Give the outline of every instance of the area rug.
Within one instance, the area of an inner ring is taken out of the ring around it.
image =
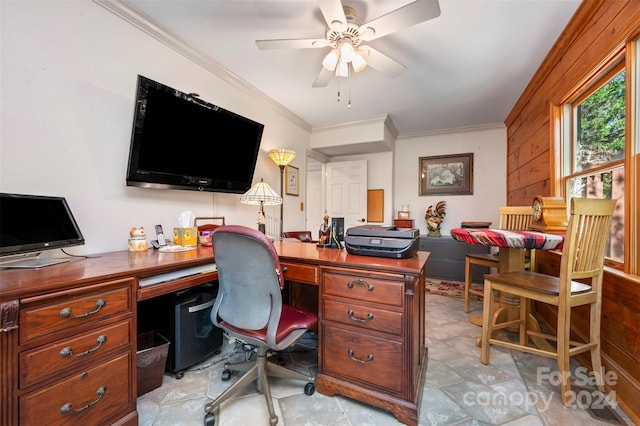
[[[440,280],[433,278],[425,278],[425,289],[427,293],[444,296],[453,297],[464,297],[464,282]],[[482,285],[474,283],[472,283],[472,289],[482,289]]]

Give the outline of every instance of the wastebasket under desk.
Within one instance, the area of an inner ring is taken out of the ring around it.
[[[450,236],[431,237],[426,235],[419,237],[419,251],[427,251],[431,253],[426,264],[426,277],[457,281],[464,281],[465,259],[466,255],[472,253],[489,253],[491,248],[484,246],[463,243],[454,239]],[[486,267],[474,266],[472,272],[473,282],[483,282],[483,276],[490,272],[490,268]]]

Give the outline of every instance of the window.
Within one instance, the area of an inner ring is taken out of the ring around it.
[[[626,139],[626,103],[627,81],[624,61],[619,61],[617,65],[582,89],[582,94],[576,97],[565,105],[565,123],[570,123],[571,132],[563,147],[564,160],[562,174],[567,201],[574,197],[616,199],[617,203],[612,220],[606,255],[607,263],[613,266],[624,264],[625,206],[625,169]]]

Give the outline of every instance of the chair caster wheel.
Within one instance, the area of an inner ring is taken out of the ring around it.
[[[310,382],[306,384],[304,389],[304,393],[309,396],[314,394],[316,389],[316,388],[315,384]]]
[[[279,356],[275,362],[276,364],[280,366],[284,366],[286,362],[285,361],[283,358]]]
[[[221,375],[221,380],[224,381],[228,381],[230,380],[231,372],[229,369],[224,369]]]
[[[204,418],[204,426],[214,426],[215,424],[215,417],[213,413],[207,413]]]
[[[184,376],[184,372],[181,371],[175,374],[175,378],[178,380],[182,379]]]

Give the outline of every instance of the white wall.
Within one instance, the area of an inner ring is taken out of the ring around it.
[[[141,74],[186,92],[198,92],[203,99],[265,124],[261,150],[254,176],[254,182],[262,178],[279,192],[280,170],[268,157],[267,150],[279,147],[294,148],[298,153],[292,164],[300,169],[300,196],[284,195],[285,230],[306,229],[305,212],[300,210],[300,201],[308,200],[306,189],[305,153],[309,147],[310,131],[267,102],[230,84],[94,3],[87,1],[0,2],[0,192],[63,196],[67,198],[86,239],[86,245],[68,249],[74,255],[126,249],[129,228],[143,225],[151,235],[155,224],[162,224],[167,232],[176,225],[180,211],[190,210],[198,216],[225,215],[227,222],[255,226],[257,207],[239,204],[239,195],[127,187],[125,181],[134,103],[136,76]],[[448,203],[448,215],[443,225],[444,232],[465,220],[487,220],[497,223],[497,207],[505,203],[505,165],[506,137],[504,128],[397,139],[394,152],[357,156],[368,161],[369,188],[385,190],[384,223],[390,224],[401,204],[409,204],[418,229],[426,233],[423,217],[427,206],[445,198]],[[463,152],[475,152],[474,196],[418,197],[418,157]],[[166,154],[167,159],[197,157],[197,153],[184,153],[177,150]],[[266,207],[267,216],[279,217],[279,207]]]
[[[461,221],[491,221],[495,227],[498,223],[498,207],[506,204],[506,129],[502,126],[482,129],[432,135],[401,138],[396,141],[394,171],[394,190],[393,211],[395,216],[402,204],[410,204],[411,218],[415,219],[415,226],[425,235],[427,230],[424,218],[425,212],[429,205],[433,205],[442,200],[447,202],[447,215],[442,224],[441,231],[443,235],[448,235],[451,228],[460,227]],[[455,195],[419,196],[419,181],[418,177],[420,157],[463,153],[474,152],[473,195]]]
[[[332,159],[333,162],[367,160],[367,189],[382,189],[384,192],[383,205],[383,223],[370,223],[373,225],[392,225],[394,217],[393,202],[393,152],[378,153],[337,157]]]
[[[69,249],[70,253],[81,254],[126,249],[129,228],[142,225],[153,236],[154,224],[162,224],[166,232],[177,226],[177,218],[181,211],[190,210],[198,216],[225,215],[228,222],[254,226],[258,207],[239,204],[239,195],[127,187],[125,183],[137,74],[143,75],[186,92],[197,92],[205,100],[265,124],[260,154],[253,181],[263,178],[279,193],[280,183],[279,169],[268,157],[267,150],[278,147],[291,148],[302,154],[291,163],[301,169],[300,197],[285,196],[285,221],[291,229],[304,229],[305,219],[298,202],[305,197],[304,151],[308,148],[310,131],[294,124],[266,102],[243,92],[94,3],[86,1],[0,2],[1,65],[0,95],[0,192],[66,196],[86,240],[86,245]],[[177,145],[175,151],[166,153],[167,161],[189,159],[204,161],[197,153],[181,152]],[[266,214],[279,218],[279,207],[266,207]]]

